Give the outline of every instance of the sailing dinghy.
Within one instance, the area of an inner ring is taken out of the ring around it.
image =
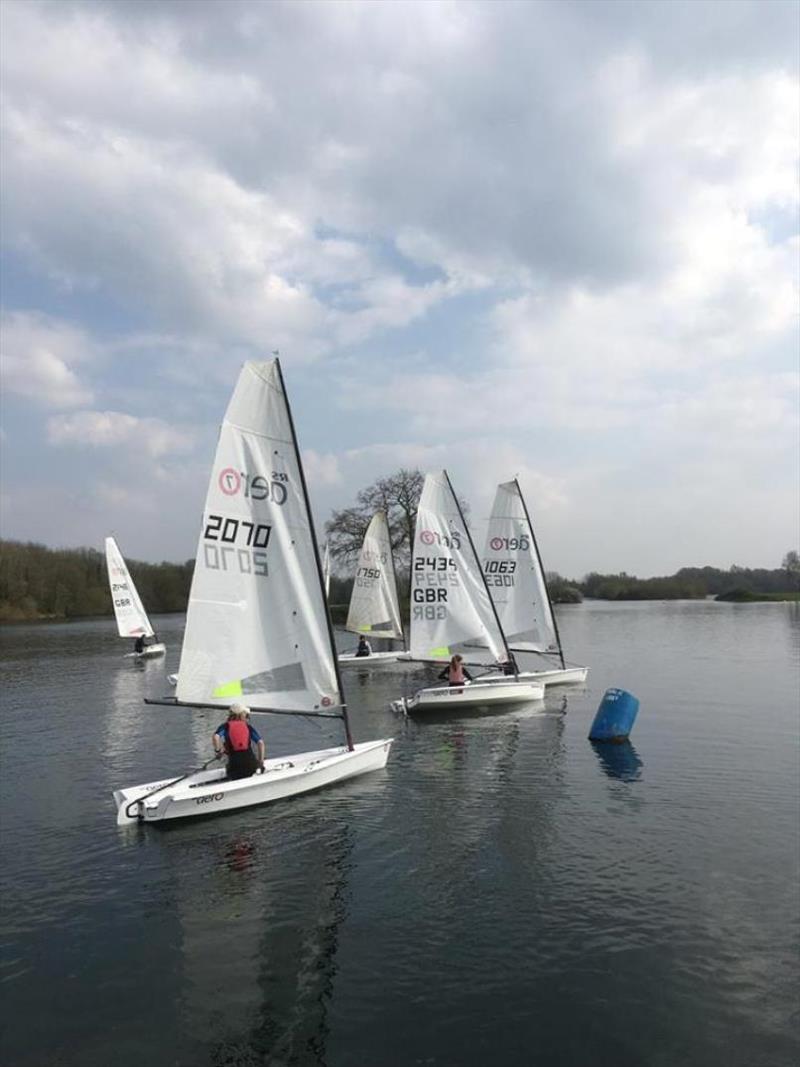
[[[378,511],[371,519],[361,547],[345,628],[350,632],[364,636],[370,640],[398,639],[403,641],[403,650],[374,651],[368,656],[357,656],[355,652],[346,652],[338,655],[341,666],[367,666],[396,661],[405,657],[405,638],[401,622],[391,541],[386,512]]]
[[[458,653],[465,654],[477,646],[488,648],[497,663],[508,662],[511,658],[509,648],[469,531],[446,471],[426,475],[417,513],[411,579],[410,659],[421,661],[446,661]],[[511,674],[489,682],[482,677],[459,687],[443,686],[423,688],[411,697],[393,702],[394,709],[411,712],[536,701],[544,699],[544,687],[541,682],[519,680]]]
[[[324,589],[326,598],[329,598],[330,594],[331,569],[330,550],[329,542],[326,541],[323,548],[322,564]]]
[[[106,537],[105,544],[107,570],[111,594],[119,636],[126,638],[144,638],[145,644],[141,651],[129,652],[126,656],[141,659],[158,657],[165,654],[166,649],[165,644],[157,641],[147,644],[148,640],[153,638],[155,634],[122,555],[113,537]]]
[[[150,823],[235,810],[303,793],[385,767],[392,738],[353,744],[325,596],[322,571],[302,465],[278,359],[264,363],[244,364],[221,429],[204,512],[189,603],[175,698],[148,702],[191,707],[229,707],[232,702],[246,702],[253,711],[340,719],[345,733],[345,745],[267,760],[262,773],[230,782],[220,764],[175,778],[115,790],[118,825],[136,822]]]
[[[517,478],[498,485],[488,528],[483,565],[487,584],[512,653],[535,653],[543,656],[556,655],[560,660],[561,667],[519,672],[518,678],[527,681],[538,681],[547,686],[584,683],[589,669],[579,666],[567,667],[538,547],[528,510]],[[493,684],[502,684],[505,680],[502,675],[495,675]]]

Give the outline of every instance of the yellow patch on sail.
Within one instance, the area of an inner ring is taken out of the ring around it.
[[[448,646],[431,649],[428,656],[431,658],[450,658],[450,650]]]
[[[238,680],[218,686],[213,692],[213,697],[217,698],[238,697],[242,695],[242,682]]]

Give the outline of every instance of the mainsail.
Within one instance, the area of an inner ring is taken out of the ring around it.
[[[177,686],[177,701],[228,705],[241,697],[251,704],[300,711],[331,708],[342,703],[311,518],[301,472],[300,461],[278,360],[244,364],[221,428],[203,518],[191,590]]]
[[[558,636],[532,529],[518,482],[514,480],[498,485],[488,529],[483,565],[486,579],[508,642],[515,650],[537,652],[557,652],[559,648]]]
[[[506,660],[506,648],[503,634],[481,573],[480,564],[447,474],[442,472],[426,475],[417,513],[411,576],[411,607],[410,652],[413,659],[443,659],[471,647],[487,645],[496,660]]]
[[[121,553],[113,537],[107,537],[105,541],[106,559],[109,582],[119,635],[125,637],[152,636],[154,632]]]
[[[348,631],[380,638],[403,638],[388,523],[384,512],[379,511],[373,517],[366,532],[359,557],[346,625]]]

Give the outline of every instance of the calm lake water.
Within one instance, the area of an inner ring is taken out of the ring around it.
[[[587,688],[550,691],[544,709],[406,722],[388,710],[387,700],[422,683],[426,672],[405,666],[346,675],[356,739],[396,737],[386,771],[288,802],[171,827],[117,830],[111,788],[178,773],[205,760],[218,714],[144,706],[141,697],[166,693],[165,670],[176,670],[183,617],[160,619],[168,660],[141,665],[125,659],[111,620],[3,629],[2,905],[2,1059],[10,1067],[181,1067],[275,1065],[487,1067],[783,1066],[798,1063],[799,841],[798,693],[800,689],[799,605],[690,603],[594,604],[562,608],[559,618],[568,658],[592,667]],[[631,748],[594,748],[585,738],[603,691],[614,684],[629,689],[642,701]],[[270,754],[319,746],[336,731],[299,720],[271,718],[265,722]]]

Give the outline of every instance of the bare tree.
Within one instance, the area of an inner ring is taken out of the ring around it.
[[[786,573],[789,583],[790,588],[800,588],[800,554],[795,550],[789,550],[786,554],[782,562],[782,568]]]
[[[424,474],[417,469],[402,469],[391,475],[378,480],[358,493],[355,506],[335,512],[325,526],[333,558],[347,566],[351,565],[356,559],[369,523],[376,511],[382,510],[386,513],[393,552],[399,570],[407,567],[414,535],[417,508],[424,481]]]

